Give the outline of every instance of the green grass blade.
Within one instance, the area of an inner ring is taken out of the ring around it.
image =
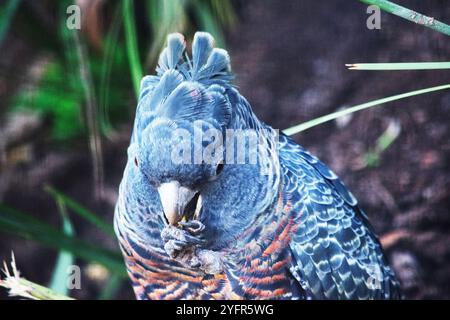
[[[377,140],[375,147],[368,151],[364,156],[364,166],[373,167],[378,166],[383,152],[385,152],[394,142],[400,135],[401,129],[400,123],[392,119],[387,128]]]
[[[291,127],[282,131],[287,135],[293,135],[306,130],[313,127],[349,114],[366,109],[372,107],[381,105],[389,102],[398,100],[422,94],[443,90],[450,89],[450,84],[446,84],[444,85],[422,89],[409,92],[384,98],[372,101],[332,113],[325,115],[295,126]]]
[[[168,34],[174,32],[184,32],[187,24],[187,1],[185,0],[172,1],[160,0],[147,0],[147,8],[150,19],[149,20],[152,31],[152,42],[146,60],[146,67],[155,67],[160,52],[164,45]]]
[[[215,15],[217,16],[217,20],[219,21],[221,25],[228,27],[233,27],[237,21],[237,17],[232,4],[231,1],[227,0],[210,0],[211,6]]]
[[[422,14],[396,4],[390,1],[384,0],[358,0],[364,3],[370,5],[376,5],[381,9],[387,12],[395,15],[420,25],[427,27],[444,34],[450,36],[450,26],[431,17],[426,16]]]
[[[204,2],[196,1],[191,1],[194,6],[196,16],[200,23],[200,27],[201,27],[203,31],[206,31],[212,34],[215,39],[215,44],[216,42],[217,47],[224,47],[225,44],[224,35],[219,24],[218,23],[210,7],[206,6]]]
[[[79,75],[84,95],[85,103],[85,115],[88,132],[88,139],[92,162],[94,183],[96,196],[100,196],[103,191],[104,172],[103,165],[102,141],[98,125],[98,108],[95,95],[94,85],[89,64],[87,63],[88,59],[87,53],[81,41],[81,37],[76,30],[73,34],[73,39],[76,52],[77,62],[79,69]]]
[[[427,70],[446,69],[450,69],[450,62],[412,62],[410,63],[364,63],[346,64],[349,70],[408,70]]]
[[[66,296],[68,295],[67,278],[67,271],[70,266],[74,264],[74,259],[73,254],[64,250],[61,250],[57,258],[51,281],[49,287],[56,292]],[[74,230],[70,220],[68,216],[66,207],[64,203],[60,198],[56,201],[58,206],[59,212],[61,216],[63,224],[62,229],[64,234],[68,236],[74,236]]]
[[[121,276],[126,277],[125,267],[121,256],[119,252],[113,251],[96,246],[79,239],[74,238],[66,235],[49,224],[44,223],[28,214],[23,213],[2,204],[0,204],[0,230],[4,232],[23,237],[40,243],[47,246],[60,250],[62,249],[72,253],[76,256],[87,261],[92,261],[100,263],[111,271],[116,273]]]
[[[18,0],[9,0],[5,5],[1,5],[4,7],[0,9],[0,45],[3,41],[3,39],[11,23],[13,17],[18,7],[20,1]]]
[[[110,300],[116,293],[122,284],[123,280],[119,275],[113,274],[106,284],[98,298],[100,300]]]
[[[109,113],[108,113],[110,97],[111,74],[113,69],[113,64],[114,56],[116,52],[119,35],[122,25],[122,3],[120,3],[115,10],[110,29],[105,38],[105,48],[102,61],[100,82],[99,89],[100,125],[103,133],[108,133],[112,128],[109,117]]]
[[[87,221],[95,226],[107,234],[115,237],[113,226],[105,221],[89,210],[70,197],[66,195],[52,187],[46,185],[45,191],[49,193],[56,201],[62,201],[65,205]]]
[[[143,76],[143,73],[140,61],[137,40],[135,23],[134,14],[134,10],[133,1],[129,0],[123,0],[122,6],[125,32],[126,45],[128,58],[136,97],[139,97],[140,82]]]

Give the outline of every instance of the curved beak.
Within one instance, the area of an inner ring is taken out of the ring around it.
[[[161,184],[158,188],[160,199],[165,215],[170,225],[176,225],[181,219],[184,211],[187,204],[192,200],[196,193],[195,191],[189,188],[181,186],[178,181],[173,181]]]

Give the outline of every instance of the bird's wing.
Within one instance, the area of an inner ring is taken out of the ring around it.
[[[293,261],[290,270],[311,299],[378,299],[399,297],[398,283],[383,254],[382,249],[364,213],[357,205],[357,201],[335,174],[324,164],[283,134],[280,138],[280,159],[284,181],[285,195],[291,202],[296,224],[298,228],[291,240],[290,245]]]

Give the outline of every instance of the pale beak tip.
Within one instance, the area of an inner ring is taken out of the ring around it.
[[[158,189],[159,194],[164,214],[167,220],[170,225],[177,225],[180,220],[181,220],[184,209],[187,203],[192,199],[195,194],[194,190],[181,186],[179,182],[175,181],[170,182],[161,184]]]
[[[177,225],[180,219],[178,215],[174,213],[175,214],[169,214],[165,213],[165,215],[167,219],[169,224],[173,226]]]

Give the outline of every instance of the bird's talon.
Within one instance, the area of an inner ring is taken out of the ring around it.
[[[194,257],[192,253],[195,247],[199,247],[205,244],[206,241],[200,236],[196,236],[192,234],[187,230],[182,229],[172,226],[168,226],[161,231],[161,239],[165,242],[164,247],[165,251],[171,258],[184,262],[182,263],[189,266],[192,265],[192,268],[198,268],[200,263],[198,258]],[[199,222],[192,224],[187,224],[190,226],[194,225],[198,228],[195,230],[201,230],[202,224]]]
[[[197,235],[205,229],[205,225],[199,221],[197,220],[192,220],[188,221],[182,221],[179,223],[181,227],[183,227],[185,230],[194,235]]]
[[[172,242],[169,242],[164,245],[164,248],[169,257],[172,257],[170,258],[175,259],[177,255],[177,251],[174,247]]]

